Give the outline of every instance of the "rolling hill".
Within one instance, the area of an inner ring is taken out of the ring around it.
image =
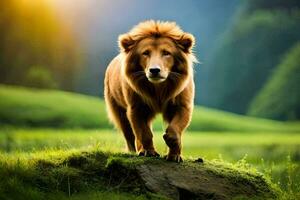
[[[200,96],[204,105],[224,110],[241,114],[246,114],[250,105],[262,88],[264,88],[272,73],[280,63],[283,57],[300,39],[300,28],[299,24],[300,20],[300,5],[299,1],[291,0],[283,1],[277,0],[273,1],[265,0],[253,0],[249,1],[242,1],[245,3],[236,14],[233,25],[222,35],[211,56],[207,63],[207,72],[199,85],[201,93],[208,94]],[[267,101],[273,102],[271,99],[263,99]],[[297,83],[292,87],[297,87]]]
[[[0,85],[0,126],[7,126],[34,127],[74,128],[87,128],[108,129],[112,127],[106,116],[105,103],[100,98],[73,93],[54,90],[45,90],[12,86]],[[265,131],[300,132],[300,124],[296,122],[281,122],[244,116],[202,107],[196,106],[194,112],[192,122],[189,128],[190,131]],[[154,129],[161,129],[162,125],[160,116],[154,123]]]
[[[248,114],[253,116],[281,120],[296,120],[300,118],[300,91],[299,87],[300,73],[300,42],[287,53],[282,61],[279,65],[274,71],[272,75],[265,86],[261,90],[251,104]]]

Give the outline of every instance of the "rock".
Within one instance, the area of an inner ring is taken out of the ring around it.
[[[194,162],[203,163],[205,161],[201,158],[197,158]]]
[[[237,198],[252,198],[259,199],[276,198],[276,192],[261,174],[248,172],[245,170],[239,170],[232,167],[211,162],[200,163],[189,161],[182,163],[167,162],[163,159],[135,158],[128,158],[116,158],[113,162],[113,158],[108,165],[108,170],[119,178],[125,176],[119,171],[130,171],[131,177],[135,177],[135,183],[138,182],[140,188],[145,188],[149,191],[154,193],[159,194],[171,199],[182,199],[186,200],[191,199],[210,199],[223,200]],[[123,179],[123,184],[127,185],[131,183]]]

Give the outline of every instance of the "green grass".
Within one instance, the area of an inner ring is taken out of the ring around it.
[[[292,158],[300,161],[299,153],[300,143],[300,134],[291,133],[249,132],[245,133],[231,132],[188,132],[183,135],[184,156],[191,157],[203,156],[210,159],[217,158],[221,153],[225,159],[233,161],[240,159],[246,154],[251,161],[260,162],[257,155],[273,161],[284,161],[289,153]],[[125,151],[125,142],[122,134],[111,130],[91,130],[69,129],[31,129],[7,128],[5,129],[0,129],[0,150],[7,152],[28,152],[46,150],[50,148],[55,149],[64,149],[93,148],[97,145],[101,150],[115,152]],[[158,150],[162,153],[166,153],[167,148],[162,138],[162,134],[157,131],[154,137],[154,142]]]
[[[54,156],[62,160],[73,152],[92,151],[101,151],[113,153],[125,152],[125,144],[122,134],[113,129],[106,118],[105,105],[100,98],[53,90],[42,90],[0,85],[0,159],[2,163],[8,163],[16,174],[5,180],[0,187],[0,199],[4,199],[3,192],[4,185],[7,191],[17,191],[10,194],[22,194],[23,199],[81,199],[85,197],[91,199],[139,199],[152,198],[144,194],[138,195],[118,191],[86,190],[70,197],[65,192],[45,195],[35,188],[19,180],[18,176],[30,176],[30,173],[35,173],[34,169],[30,169],[31,164],[25,164],[38,157],[52,160]],[[184,159],[204,158],[206,161],[215,159],[224,164],[228,162],[253,166],[266,175],[284,191],[282,198],[287,199],[298,199],[300,188],[300,122],[290,123],[247,117],[197,106],[193,114],[193,120],[188,131],[183,135],[183,153]],[[162,138],[164,127],[159,116],[154,123],[155,133],[154,137],[155,145],[161,155],[166,154],[167,148]],[[18,199],[15,195],[10,199]],[[6,172],[0,169],[0,174]]]
[[[142,164],[155,164],[166,165],[167,163],[163,159],[151,158],[143,158],[128,154],[113,154],[109,152],[102,152],[97,148],[83,151],[79,150],[50,150],[25,154],[16,154],[13,156],[6,154],[0,155],[0,199],[7,199],[86,199],[85,197],[92,199],[104,198],[113,199],[163,199],[159,196],[148,192],[142,187],[140,187],[140,182],[132,182],[136,179],[130,179],[126,182],[121,181],[130,175],[134,177],[134,166]],[[221,160],[215,160],[211,161],[205,160],[204,164],[195,163],[187,161],[180,165],[182,169],[187,167],[196,168],[200,168],[210,174],[212,173],[216,176],[225,178],[236,183],[246,181],[261,189],[260,192],[267,190],[274,194],[280,192],[277,186],[271,183],[269,179],[250,166],[243,160],[233,164],[227,163]],[[267,185],[262,182],[267,181]]]
[[[111,154],[98,151],[81,152],[74,150],[65,151],[59,150],[49,150],[43,152],[35,153],[28,155],[18,155],[18,157],[13,157],[9,155],[0,155],[0,199],[11,199],[15,200],[20,199],[36,200],[45,199],[57,200],[72,199],[128,199],[140,200],[145,199],[160,199],[158,195],[148,193],[144,191],[130,191],[122,190],[106,180],[106,160]],[[80,163],[76,162],[79,160],[83,162]]]
[[[104,101],[99,98],[72,93],[53,90],[46,90],[32,89],[19,87],[0,85],[0,125],[5,126],[10,125],[24,127],[48,127],[71,128],[103,128],[107,129],[112,127],[108,121],[106,114]],[[269,120],[253,118],[207,108],[196,106],[193,114],[193,118],[189,130],[194,131],[237,131],[242,132],[246,131],[293,132],[300,132],[300,123],[296,122],[292,123],[286,123]],[[160,130],[162,126],[161,118],[157,119],[154,124],[154,129]]]
[[[0,122],[5,125],[6,124],[18,126],[29,126],[52,127],[89,127],[106,128],[110,127],[106,118],[104,102],[96,98],[78,94],[65,92],[54,90],[48,90],[30,89],[18,87],[6,86],[0,86]]]
[[[300,134],[292,133],[248,132],[241,133],[235,132],[186,132],[183,137],[183,155],[185,159],[195,159],[200,157],[206,160],[219,159],[229,162],[237,162],[245,157],[248,163],[255,167],[262,172],[268,174],[274,182],[279,184],[286,191],[288,187],[288,169],[287,158],[290,157],[290,164],[295,165],[291,175],[294,189],[300,185]],[[31,156],[32,153],[43,154],[46,152],[52,152],[81,150],[86,151],[96,149],[107,152],[119,153],[120,152],[126,152],[123,136],[115,131],[109,130],[53,129],[29,129],[7,128],[5,129],[0,129],[0,150],[13,157]],[[162,134],[158,132],[154,136],[154,143],[160,154],[163,155],[167,153],[167,148],[162,138]]]

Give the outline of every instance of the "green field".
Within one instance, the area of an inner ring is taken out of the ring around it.
[[[0,150],[1,154],[0,163],[4,171],[17,170],[20,175],[26,168],[25,163],[36,157],[43,157],[51,159],[52,154],[59,157],[72,152],[99,151],[118,153],[126,152],[123,136],[110,125],[107,120],[103,101],[97,98],[71,93],[52,90],[40,90],[6,86],[0,86]],[[183,135],[183,157],[186,161],[203,157],[205,161],[216,160],[226,163],[242,163],[256,168],[284,191],[283,199],[299,199],[300,183],[300,122],[290,123],[247,117],[196,106],[190,129]],[[80,193],[71,198],[79,199],[86,195],[92,199],[102,198],[129,199],[135,198],[142,199],[149,198],[145,196],[132,196],[132,194],[111,192],[105,193],[95,191],[84,194]],[[155,145],[161,155],[166,154],[167,148],[162,138],[163,126],[160,118],[154,122],[154,135]],[[16,179],[11,185],[23,189]],[[32,191],[32,199],[39,199],[40,195]],[[14,198],[10,194],[2,198]],[[26,193],[27,197],[31,199],[31,193]],[[60,199],[67,198],[63,193]],[[9,183],[3,181],[4,185]],[[12,189],[8,188],[6,192]]]
[[[108,121],[104,102],[98,98],[84,95],[54,90],[42,90],[0,85],[0,124],[5,125],[28,127],[44,127],[67,128],[94,128],[105,129],[112,128]],[[283,132],[300,132],[300,123],[295,122],[285,123],[276,121],[243,116],[222,111],[196,106],[193,114],[193,118],[189,128],[192,131],[239,131],[237,132],[252,131]],[[154,122],[154,129],[160,130],[162,126],[160,118]]]
[[[231,161],[236,161],[242,158],[247,154],[247,159],[254,163],[260,163],[262,157],[266,161],[284,162],[289,154],[293,160],[300,161],[299,153],[300,143],[300,134],[290,133],[256,133],[250,132],[246,133],[218,132],[188,132],[183,135],[184,156],[188,158],[196,158],[200,156],[209,159],[217,158],[220,154],[225,159]],[[27,153],[52,149],[87,149],[96,147],[104,151],[117,152],[126,152],[125,141],[121,133],[111,130],[91,130],[69,129],[10,129],[0,129],[0,150],[9,153],[23,152]],[[156,147],[162,154],[166,153],[167,148],[162,138],[162,134],[155,133],[154,140]]]

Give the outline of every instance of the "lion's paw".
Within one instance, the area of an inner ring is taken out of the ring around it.
[[[178,148],[180,145],[180,137],[179,139],[178,135],[174,134],[169,134],[167,133],[163,135],[163,137],[167,145],[171,148]]]
[[[165,156],[165,159],[168,161],[177,162],[178,163],[183,162],[183,161],[182,157],[178,154],[169,154]]]
[[[154,150],[141,150],[138,155],[140,156],[151,157],[160,157],[160,155]]]

